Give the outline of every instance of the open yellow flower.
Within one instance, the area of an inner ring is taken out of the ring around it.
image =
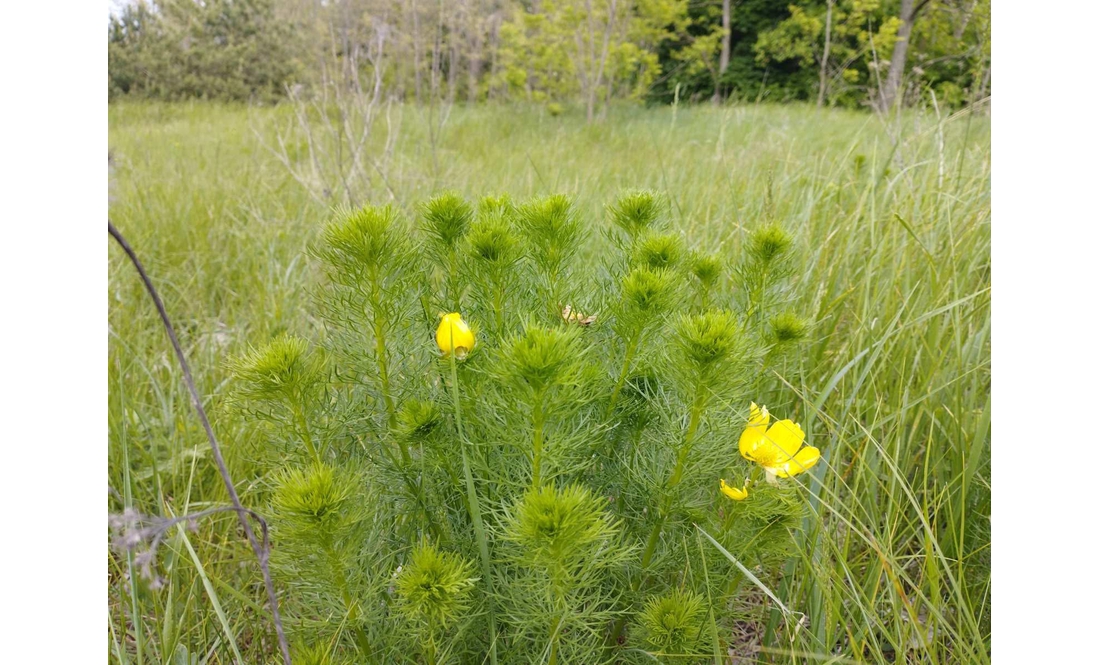
[[[453,351],[456,358],[463,359],[474,347],[476,342],[474,333],[464,321],[459,313],[450,313],[442,316],[436,335],[437,345],[445,356]]]
[[[728,485],[724,479],[721,479],[721,485],[720,486],[721,492],[731,499],[737,501],[745,500],[748,496],[747,485],[739,489]]]
[[[820,458],[820,450],[812,446],[803,446],[805,434],[800,426],[788,419],[779,421],[769,427],[770,417],[766,407],[759,407],[753,402],[750,407],[749,422],[739,441],[739,448],[743,457],[760,465],[766,472],[768,482],[775,483],[776,477],[785,478],[794,476],[805,471],[814,465]]]

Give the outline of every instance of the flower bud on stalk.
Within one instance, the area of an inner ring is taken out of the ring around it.
[[[476,342],[475,336],[471,329],[463,320],[460,313],[450,313],[443,316],[436,332],[436,341],[439,348],[444,355],[454,352],[456,359],[463,360],[474,347]]]

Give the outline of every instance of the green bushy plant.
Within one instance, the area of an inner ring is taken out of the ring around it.
[[[518,204],[503,196],[470,203],[452,192],[435,197],[418,209],[419,220],[407,220],[390,207],[338,211],[310,250],[328,277],[316,300],[325,335],[314,343],[284,335],[229,361],[236,378],[233,405],[280,446],[271,475],[274,570],[289,590],[287,613],[292,640],[305,662],[682,662],[721,652],[733,598],[744,591],[741,565],[754,567],[758,584],[779,574],[806,515],[805,491],[793,477],[792,456],[756,448],[756,461],[768,460],[767,483],[741,446],[761,444],[766,410],[750,408],[772,363],[789,360],[810,326],[789,310],[795,239],[775,224],[749,231],[738,256],[702,252],[670,225],[664,195],[642,190],[627,192],[608,208],[612,250],[599,261],[577,261],[595,220],[582,220],[567,196],[556,195]],[[727,552],[702,545],[696,527],[713,536]],[[735,493],[721,477],[748,479]]]

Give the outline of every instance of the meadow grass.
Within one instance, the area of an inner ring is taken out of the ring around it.
[[[573,196],[584,219],[602,230],[608,223],[604,207],[622,188],[648,187],[669,193],[674,221],[693,247],[735,249],[760,222],[777,221],[793,234],[800,257],[791,309],[813,321],[810,337],[796,357],[798,383],[776,370],[761,398],[776,412],[796,414],[824,459],[811,473],[812,511],[774,594],[794,615],[793,621],[764,596],[745,596],[768,610],[746,612],[743,640],[769,662],[988,662],[990,639],[990,127],[988,117],[911,112],[892,119],[803,106],[613,108],[605,121],[587,126],[576,112],[553,117],[534,107],[456,107],[433,140],[424,108],[394,108],[397,141],[385,173],[358,202],[393,203],[412,215],[415,204],[444,188],[472,197],[505,192],[517,200],[561,191]],[[319,272],[304,252],[331,210],[301,187],[264,145],[273,143],[271,127],[290,116],[285,106],[254,109],[198,104],[111,106],[109,114],[114,169],[110,215],[145,263],[175,321],[209,409],[218,413],[227,379],[226,358],[283,331],[320,337],[310,298]],[[109,257],[109,510],[178,515],[227,502],[156,313],[123,254],[112,244]],[[170,534],[159,556],[164,586],[154,591],[139,580],[132,556],[109,553],[109,660],[130,663],[189,662],[189,654],[210,662],[264,662],[274,653],[258,570],[231,514]],[[271,485],[252,463],[260,444],[225,420],[218,432],[245,505],[264,506]]]

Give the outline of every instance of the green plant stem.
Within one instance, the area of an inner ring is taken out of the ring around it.
[[[312,439],[305,416],[296,399],[293,408],[295,420],[299,428],[303,440],[313,460],[318,464],[322,463],[320,455]]]
[[[504,335],[504,324],[503,305],[505,294],[505,286],[502,280],[496,280],[496,288],[493,302],[494,314],[494,318],[498,335]]]
[[[346,572],[332,542],[331,536],[326,536],[323,540],[322,548],[329,560],[329,564],[333,569],[333,574],[347,613],[347,621],[353,628],[355,641],[364,656],[369,656],[372,652],[368,635],[365,630],[358,622],[360,611],[358,603],[355,599],[349,587]]]
[[[704,389],[701,385],[697,390],[696,397],[692,405],[687,429],[682,443],[678,452],[676,464],[665,487],[670,489],[678,485],[682,478],[683,471],[701,420],[702,413],[706,400]]]
[[[448,265],[448,300],[450,304],[452,313],[461,311],[461,296],[459,287],[458,270],[458,261],[457,256],[452,249],[449,258]]]
[[[561,320],[561,313],[564,305],[560,301],[558,285],[558,270],[549,270],[546,275],[548,287],[548,303],[550,318],[550,322],[556,319]]]
[[[408,490],[414,498],[420,511],[427,523],[428,528],[435,537],[441,540],[443,536],[443,532],[434,519],[424,498],[422,483],[413,479],[410,475],[411,460],[409,456],[407,446],[403,440],[399,442],[405,463],[399,466],[385,446],[380,447],[390,463],[397,467]]]
[[[487,591],[488,614],[490,626],[490,660],[493,665],[497,664],[496,637],[497,633],[493,599],[491,568],[486,533],[482,520],[479,502],[467,452],[468,443],[463,429],[456,357],[452,351],[449,355],[452,396],[454,406],[456,427],[460,443],[467,494],[468,507],[478,543],[484,580]]]
[[[668,492],[680,482],[687,458],[699,426],[706,401],[705,386],[699,385],[690,411],[688,425],[677,456],[677,462],[668,480],[663,487],[663,491],[659,505],[657,519],[649,536],[639,564],[639,574],[631,584],[631,592],[636,593],[645,582],[648,567],[651,562],[668,516],[672,495]],[[612,632],[611,645],[617,644],[625,624],[625,618],[617,621]]]
[[[559,616],[551,623],[551,632],[550,636],[551,644],[548,660],[548,665],[557,665],[558,641],[557,634],[561,621],[561,617]]]
[[[371,288],[370,301],[372,312],[372,327],[375,340],[375,352],[384,403],[387,411],[388,425],[391,430],[396,426],[396,410],[392,396],[386,355],[387,351],[385,335],[380,317],[380,302],[378,294],[380,288],[376,271],[371,277]]]
[[[426,640],[424,655],[425,653],[425,664],[430,665],[436,663],[437,661],[435,642],[434,637]]]
[[[396,424],[396,411],[394,402],[391,393],[388,369],[386,359],[386,346],[384,334],[382,330],[380,322],[376,318],[374,324],[375,348],[377,363],[382,386],[383,398],[387,412],[388,425],[392,429]]]
[[[645,572],[655,552],[657,544],[666,519],[663,509],[659,513],[656,523],[649,536],[640,561],[640,570],[641,574],[632,585],[632,590],[637,591],[641,586]]]
[[[545,416],[542,396],[540,394],[536,400],[533,412],[533,426],[534,430],[533,441],[532,478],[532,484],[536,490],[541,489],[541,464],[545,422]]]
[[[763,324],[760,318],[764,309],[764,300],[767,293],[767,283],[769,267],[765,265],[758,284],[754,286],[750,300],[750,306],[746,316],[746,321],[755,321],[758,328]]]
[[[638,330],[627,343],[622,367],[613,390],[604,419],[610,418],[618,399],[619,395],[627,377],[635,354],[641,338],[641,330]]]

